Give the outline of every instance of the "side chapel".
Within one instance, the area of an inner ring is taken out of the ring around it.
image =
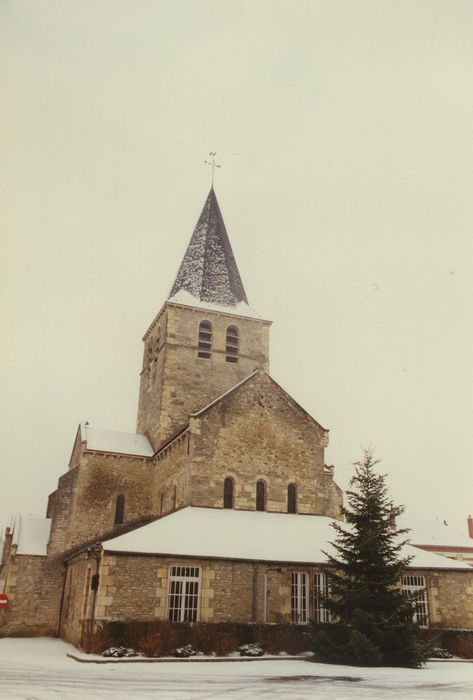
[[[319,595],[327,590],[324,551],[333,537],[332,519],[339,519],[343,493],[334,481],[334,469],[323,460],[329,432],[269,376],[269,321],[259,317],[249,305],[213,187],[206,200],[168,299],[145,332],[136,434],[99,430],[85,422],[78,427],[67,472],[59,477],[57,489],[49,497],[46,518],[17,517],[6,532],[0,574],[0,591],[8,595],[8,606],[0,612],[0,634],[58,635],[80,646],[85,627],[108,620],[160,618],[174,621],[307,622],[309,618],[328,620]],[[473,572],[469,565],[410,547],[414,556],[404,587],[408,590],[422,590],[419,621],[426,626],[473,628],[473,606],[465,600],[473,589]]]

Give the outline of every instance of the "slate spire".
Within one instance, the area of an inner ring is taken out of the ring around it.
[[[170,298],[177,294],[181,290],[185,290],[200,301],[226,306],[236,306],[240,301],[248,302],[236,263],[213,186],[209,193],[172,287]]]

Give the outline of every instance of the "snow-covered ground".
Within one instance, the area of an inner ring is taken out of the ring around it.
[[[270,698],[284,697],[293,700],[349,700],[377,698],[411,700],[465,700],[473,697],[473,662],[431,662],[421,670],[399,669],[370,669],[327,665],[300,660],[281,660],[207,663],[101,664],[80,663],[67,657],[66,653],[75,651],[73,647],[59,640],[44,639],[0,639],[0,699],[5,700],[119,700],[123,699],[148,700],[155,698],[170,700],[201,700],[220,699],[253,700],[257,697]]]

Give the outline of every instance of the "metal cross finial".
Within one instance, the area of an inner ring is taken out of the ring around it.
[[[220,168],[221,166],[222,165],[216,163],[215,160],[216,152],[210,152],[209,155],[213,157],[211,161],[205,160],[204,163],[208,164],[212,169],[212,187],[213,189],[214,179],[214,174],[215,168]]]

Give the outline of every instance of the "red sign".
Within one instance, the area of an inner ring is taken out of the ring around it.
[[[0,609],[5,608],[9,605],[8,604],[9,600],[7,595],[5,594],[0,594]]]

